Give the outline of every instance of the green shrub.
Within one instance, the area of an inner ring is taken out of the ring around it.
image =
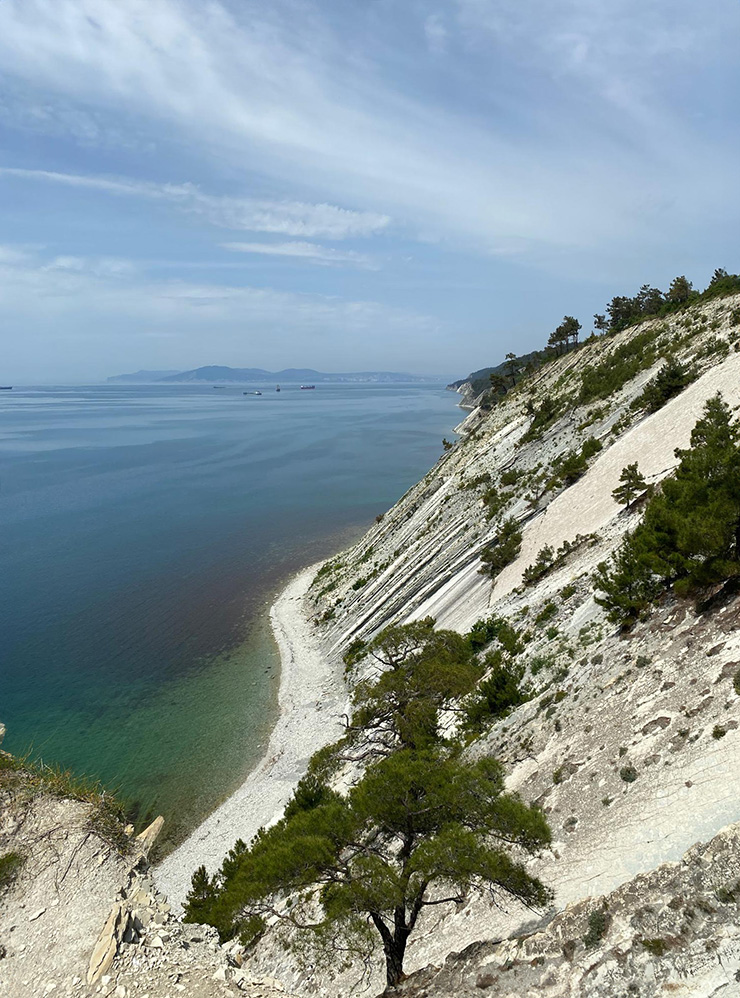
[[[523,635],[505,619],[494,615],[488,618],[478,620],[473,626],[466,636],[469,647],[475,652],[485,647],[493,641],[498,640],[503,649],[508,652],[513,658],[524,650]]]
[[[586,472],[588,465],[588,460],[602,449],[602,443],[593,437],[589,437],[583,443],[579,451],[572,450],[565,453],[552,464],[556,479],[558,478],[567,485],[573,484]]]
[[[724,737],[727,733],[727,729],[723,726],[717,723],[712,730],[712,735],[713,739],[718,740]]]
[[[533,418],[527,431],[522,438],[522,442],[529,442],[538,438],[557,420],[564,410],[565,406],[564,399],[547,395],[543,399],[538,408],[532,412]]]
[[[530,672],[533,677],[539,674],[543,670],[552,668],[555,660],[551,657],[543,655],[539,655],[537,656],[533,656],[529,663]]]
[[[597,946],[606,935],[611,922],[611,918],[605,906],[594,911],[589,915],[588,924],[588,930],[582,940],[587,949],[591,949]]]
[[[512,493],[498,490],[495,486],[486,489],[482,496],[486,512],[486,517],[489,521],[494,518],[502,511],[512,498]]]
[[[351,668],[364,657],[367,652],[367,642],[361,638],[355,638],[347,648],[343,656],[344,663],[347,668]]]
[[[668,951],[669,946],[665,939],[661,938],[656,938],[652,939],[643,939],[642,942],[643,947],[654,956],[660,958]]]
[[[517,522],[514,518],[508,518],[502,525],[496,538],[484,548],[481,554],[481,573],[495,579],[506,566],[516,560],[521,550],[522,533]]]
[[[502,473],[499,478],[500,484],[506,487],[515,485],[524,474],[524,471],[511,468]]]
[[[478,731],[489,721],[498,720],[506,716],[516,707],[528,701],[531,697],[531,691],[522,684],[524,669],[509,663],[503,663],[500,653],[496,653],[488,660],[491,667],[490,675],[481,683],[477,692],[465,706],[464,724],[467,729]]]
[[[643,392],[636,401],[636,406],[644,408],[650,413],[654,413],[664,406],[669,400],[682,392],[697,376],[697,372],[691,370],[671,356],[646,386]]]
[[[571,541],[565,540],[555,553],[550,544],[540,549],[534,563],[523,571],[523,581],[526,586],[533,585],[556,569],[565,564],[569,555],[587,543],[591,545],[597,543],[599,537],[595,534],[583,535],[579,534]],[[573,592],[577,591],[573,586]]]
[[[622,780],[627,783],[631,783],[637,780],[638,776],[638,773],[634,766],[630,765],[620,768],[619,774]]]
[[[556,604],[550,601],[546,604],[540,612],[535,618],[535,623],[539,624],[544,623],[556,616],[558,612],[558,608]]]
[[[599,440],[592,436],[589,436],[583,443],[581,449],[581,455],[584,459],[588,460],[603,449],[603,445]]]
[[[525,585],[532,585],[548,574],[553,567],[555,559],[555,551],[552,546],[546,545],[538,552],[535,562],[524,570],[523,575],[523,580]]]
[[[579,453],[574,451],[570,451],[558,462],[557,469],[557,476],[567,485],[573,484],[583,475],[587,469],[587,460]]]
[[[715,896],[719,902],[724,904],[737,903],[740,895],[740,880],[732,887],[720,886],[715,892]]]
[[[733,679],[733,687],[736,693],[736,694],[740,696],[740,669],[735,672]]]
[[[609,564],[603,563],[596,569],[596,587],[603,595],[596,597],[597,602],[607,609],[609,618],[626,626],[643,617],[668,585],[679,595],[701,594],[740,574],[740,554],[737,525],[740,521],[740,431],[728,406],[719,394],[706,402],[702,416],[692,431],[690,449],[675,451],[681,461],[673,474],[664,481],[661,491],[652,497],[647,504],[643,521],[632,534],[627,535]]]
[[[490,483],[491,479],[491,475],[489,472],[485,472],[461,483],[460,488],[464,490],[471,490]]]
[[[24,857],[18,852],[12,851],[0,856],[0,892],[6,889],[11,885],[21,868],[24,862]]]
[[[609,353],[607,357],[598,364],[586,368],[583,372],[579,401],[585,403],[595,400],[608,398],[617,392],[641,371],[652,366],[656,359],[656,350],[655,346],[656,330],[647,330],[637,334]]]

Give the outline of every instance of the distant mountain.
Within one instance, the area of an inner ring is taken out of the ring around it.
[[[141,370],[134,373],[108,377],[107,383],[147,383],[158,382],[178,374],[179,372],[175,370]]]
[[[243,369],[220,366],[205,366],[193,370],[181,372],[156,372],[140,371],[135,374],[120,375],[108,378],[107,382],[149,382],[154,381],[162,383],[238,383],[273,381],[277,382],[344,383],[413,383],[436,382],[439,378],[394,372],[373,372],[331,373],[321,372],[311,369],[286,369],[276,372],[253,368]]]

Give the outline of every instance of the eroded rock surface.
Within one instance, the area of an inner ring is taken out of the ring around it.
[[[16,877],[0,892],[0,997],[5,998],[43,998],[60,996],[122,998],[221,998],[232,993],[257,998],[287,998],[280,981],[248,973],[239,966],[238,951],[220,946],[216,931],[212,927],[180,923],[167,900],[155,887],[145,859],[161,822],[130,841],[123,851],[103,836],[93,823],[93,805],[31,790],[17,774],[0,769],[0,857],[13,853],[21,858]]]
[[[680,862],[665,864],[632,880],[605,897],[584,900],[570,906],[537,932],[498,942],[480,942],[449,956],[441,967],[429,967],[411,976],[396,993],[404,998],[480,998],[481,994],[493,998],[574,998],[579,995],[595,998],[676,996],[680,998],[710,998],[740,994],[740,825],[732,825],[707,843],[690,849]]]

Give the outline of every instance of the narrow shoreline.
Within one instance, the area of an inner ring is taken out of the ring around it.
[[[313,626],[304,611],[304,598],[321,563],[316,563],[293,576],[270,608],[270,621],[280,654],[279,715],[263,757],[238,789],[196,828],[154,871],[158,888],[166,895],[174,910],[179,911],[189,889],[193,872],[202,864],[213,873],[239,837],[248,843],[259,828],[276,822],[314,752],[341,735],[341,715],[346,711],[347,695],[340,665],[329,661],[319,647]]]

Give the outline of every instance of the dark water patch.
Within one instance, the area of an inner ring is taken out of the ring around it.
[[[289,573],[344,546],[424,474],[440,453],[440,441],[459,417],[453,397],[438,386],[325,386],[311,394],[287,389],[277,398],[245,398],[236,390],[214,393],[196,386],[107,386],[94,388],[20,391],[0,402],[0,717],[8,726],[7,748],[17,752],[33,744],[34,752],[115,785],[145,810],[162,809],[178,837],[234,789],[260,756],[273,725],[279,661],[266,619],[266,606]]]

